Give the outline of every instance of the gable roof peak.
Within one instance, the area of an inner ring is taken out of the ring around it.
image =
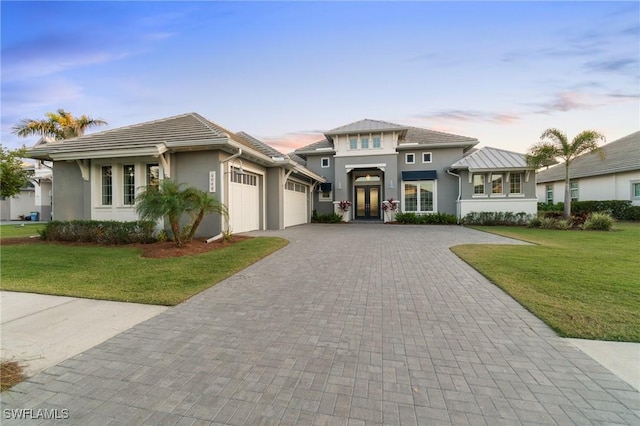
[[[395,130],[398,131],[405,130],[409,127],[380,120],[366,119],[361,120],[344,125],[325,132],[325,135],[333,135],[351,133],[382,131],[391,131]]]

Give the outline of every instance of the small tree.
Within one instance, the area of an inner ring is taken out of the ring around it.
[[[570,166],[574,159],[584,153],[598,153],[601,159],[604,159],[604,154],[597,144],[601,141],[604,142],[606,138],[601,134],[592,130],[586,130],[576,135],[570,143],[565,133],[555,128],[549,128],[543,132],[540,138],[541,142],[533,146],[529,151],[526,157],[528,165],[538,168],[545,165],[552,164],[558,159],[563,160],[565,167],[564,218],[569,220],[571,216],[570,173]]]
[[[207,213],[218,213],[227,218],[228,216],[226,207],[208,194],[198,189],[191,187],[186,187],[169,179],[165,179],[157,186],[152,185],[146,186],[136,198],[136,210],[142,220],[151,220],[156,221],[164,217],[168,218],[175,243],[179,247],[192,240],[198,227]],[[193,221],[188,229],[183,230],[180,224],[180,220],[185,213],[194,217]]]
[[[21,189],[27,185],[30,177],[34,174],[33,170],[26,170],[23,165],[22,158],[26,155],[26,151],[24,147],[16,150],[10,150],[0,146],[0,196],[7,198],[19,194]]]

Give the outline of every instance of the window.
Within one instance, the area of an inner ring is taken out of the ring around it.
[[[479,195],[485,194],[485,176],[482,174],[474,174],[473,177],[473,182],[474,192],[472,193]]]
[[[146,167],[146,185],[148,186],[152,186],[157,187],[159,184],[159,165],[157,164],[147,164]]]
[[[361,140],[361,148],[364,149],[368,149],[369,147],[369,138],[367,137],[362,137]]]
[[[640,182],[632,182],[631,184],[631,188],[632,192],[631,195],[632,199],[640,199]]]
[[[108,206],[112,205],[113,188],[112,185],[112,166],[101,166],[101,205]]]
[[[404,182],[404,199],[403,204],[405,212],[411,212],[422,213],[435,211],[434,204],[435,181],[431,180],[427,181]]]
[[[546,203],[548,204],[552,204],[554,203],[553,186],[554,185],[546,185]]]
[[[373,147],[374,149],[378,149],[381,148],[381,137],[379,136],[374,136],[373,139]]]
[[[425,163],[431,163],[432,161],[432,153],[430,152],[423,152],[422,155],[422,162]]]
[[[570,185],[570,193],[571,201],[578,201],[579,194],[578,187],[578,182],[571,182]]]
[[[352,150],[356,150],[358,147],[357,138],[353,137],[349,139],[349,149]]]
[[[325,157],[321,158],[321,166],[322,168],[326,168],[330,167],[330,159],[328,157]]]
[[[286,189],[292,191],[303,193],[307,193],[307,186],[295,182],[289,181],[287,181],[286,185]]]
[[[328,192],[320,192],[318,195],[318,200],[321,202],[332,202],[333,200],[332,190]]]
[[[244,173],[240,173],[239,169],[235,167],[232,167],[231,174],[231,182],[247,185],[253,186],[257,186],[257,175],[250,174],[245,172]]]
[[[503,178],[502,174],[492,174],[491,177],[491,182],[492,194],[502,194],[503,192]]]
[[[123,205],[131,205],[135,204],[135,165],[123,165]]]
[[[511,195],[512,194],[521,194],[522,192],[522,174],[520,173],[511,173],[510,178],[510,182],[509,186]]]
[[[415,154],[413,153],[406,153],[405,156],[405,163],[408,164],[415,164]]]

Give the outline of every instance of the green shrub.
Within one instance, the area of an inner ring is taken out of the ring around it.
[[[640,221],[640,206],[633,206],[631,200],[590,200],[588,201],[575,201],[571,203],[571,213],[574,215],[588,215],[594,213],[608,213],[616,220],[623,220]],[[541,212],[563,212],[564,207],[564,203],[561,202],[551,205],[544,203],[538,203],[538,210]]]
[[[523,212],[516,213],[510,212],[471,212],[462,219],[462,224],[474,225],[497,226],[523,226],[528,225],[533,218],[533,216]]]
[[[550,217],[543,217],[540,221],[540,228],[545,229],[568,229],[568,224],[566,220],[553,217],[549,216]]]
[[[640,221],[640,206],[631,205],[627,207],[627,208],[624,212],[623,217],[619,219],[621,220],[636,221]]]
[[[313,223],[339,223],[343,221],[342,215],[336,213],[324,214],[322,215],[318,214],[316,210],[313,210],[311,221]]]
[[[610,231],[613,226],[614,220],[612,216],[606,213],[592,213],[587,219],[584,224],[584,229],[589,230],[593,230]]]
[[[39,231],[41,239],[49,241],[78,242],[96,243],[108,245],[115,245],[135,243],[150,243],[156,241],[154,234],[156,224],[151,221],[140,221],[130,222],[79,220],[72,221],[56,221],[48,222],[43,229]]]
[[[412,212],[401,212],[396,214],[395,219],[396,222],[404,224],[457,224],[457,216],[445,213],[419,214]]]
[[[541,227],[542,223],[542,221],[539,217],[536,217],[532,218],[528,225],[528,227],[533,228],[537,228]]]

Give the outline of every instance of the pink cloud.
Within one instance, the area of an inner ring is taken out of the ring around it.
[[[286,154],[291,152],[299,148],[322,140],[325,136],[320,132],[316,133],[306,132],[300,132],[296,133],[289,133],[279,136],[260,138],[262,141],[276,149]]]

